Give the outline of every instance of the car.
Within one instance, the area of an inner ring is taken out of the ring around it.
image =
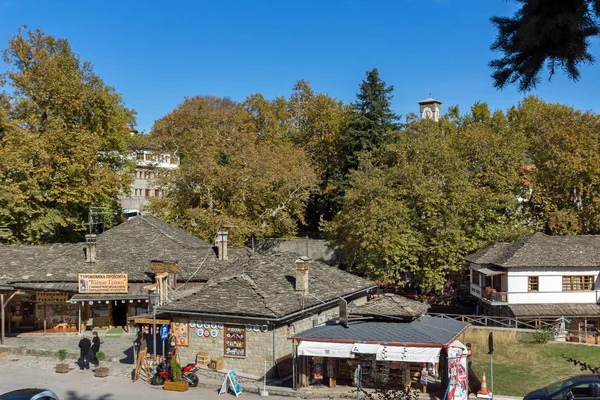
[[[548,399],[557,400],[600,400],[600,375],[578,375],[555,382],[549,385],[531,392],[524,397],[524,400],[544,400]]]
[[[24,388],[5,393],[0,395],[0,400],[60,400],[58,396],[52,391],[47,389],[37,388]]]

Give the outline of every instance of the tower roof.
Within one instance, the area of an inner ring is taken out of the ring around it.
[[[443,104],[441,101],[434,99],[430,97],[424,100],[418,101],[418,104],[428,104],[432,103]]]

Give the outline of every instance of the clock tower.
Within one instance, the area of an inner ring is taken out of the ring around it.
[[[420,106],[420,115],[421,119],[426,119],[424,118],[432,119],[437,122],[440,116],[440,105],[443,103],[430,97],[424,100],[418,102]]]

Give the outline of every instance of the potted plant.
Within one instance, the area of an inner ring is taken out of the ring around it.
[[[65,373],[69,371],[69,364],[63,362],[66,360],[68,353],[66,349],[61,349],[57,351],[56,355],[59,361],[60,362],[56,365],[56,369],[55,369],[57,373]]]
[[[107,377],[109,374],[109,368],[107,367],[97,367],[94,372],[96,377]],[[96,354],[96,359],[98,360],[98,364],[106,358],[105,353],[102,351],[98,351]]]
[[[171,381],[165,381],[163,387],[165,390],[180,391],[187,391],[189,386],[188,382],[182,379],[182,371],[181,366],[175,357],[173,357],[170,362],[171,376]]]

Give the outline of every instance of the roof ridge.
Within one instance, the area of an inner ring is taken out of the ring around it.
[[[542,236],[545,238],[550,237],[541,232],[535,232],[530,235],[520,239],[511,244],[510,243],[510,247],[514,247],[514,250],[512,249],[510,256],[503,260],[502,265],[503,266],[509,263],[509,261],[515,257],[522,250],[527,246],[532,238]]]
[[[275,310],[270,307],[268,303],[267,298],[264,293],[260,290],[258,286],[251,276],[247,271],[245,271],[240,274],[240,277],[248,282],[252,288],[263,300],[264,306],[275,315],[279,317],[279,315]]]
[[[137,217],[139,218],[141,217],[143,221],[147,222],[147,223],[153,227],[166,237],[185,248],[190,248],[190,246],[189,246],[174,238],[174,237],[167,233],[156,224],[150,221],[151,220],[147,217],[142,215],[143,216]],[[209,244],[196,237],[199,240],[208,245]],[[175,227],[178,229],[182,229],[183,228]],[[155,218],[158,220],[155,216],[151,218]],[[184,230],[184,232],[188,232],[186,231]]]

